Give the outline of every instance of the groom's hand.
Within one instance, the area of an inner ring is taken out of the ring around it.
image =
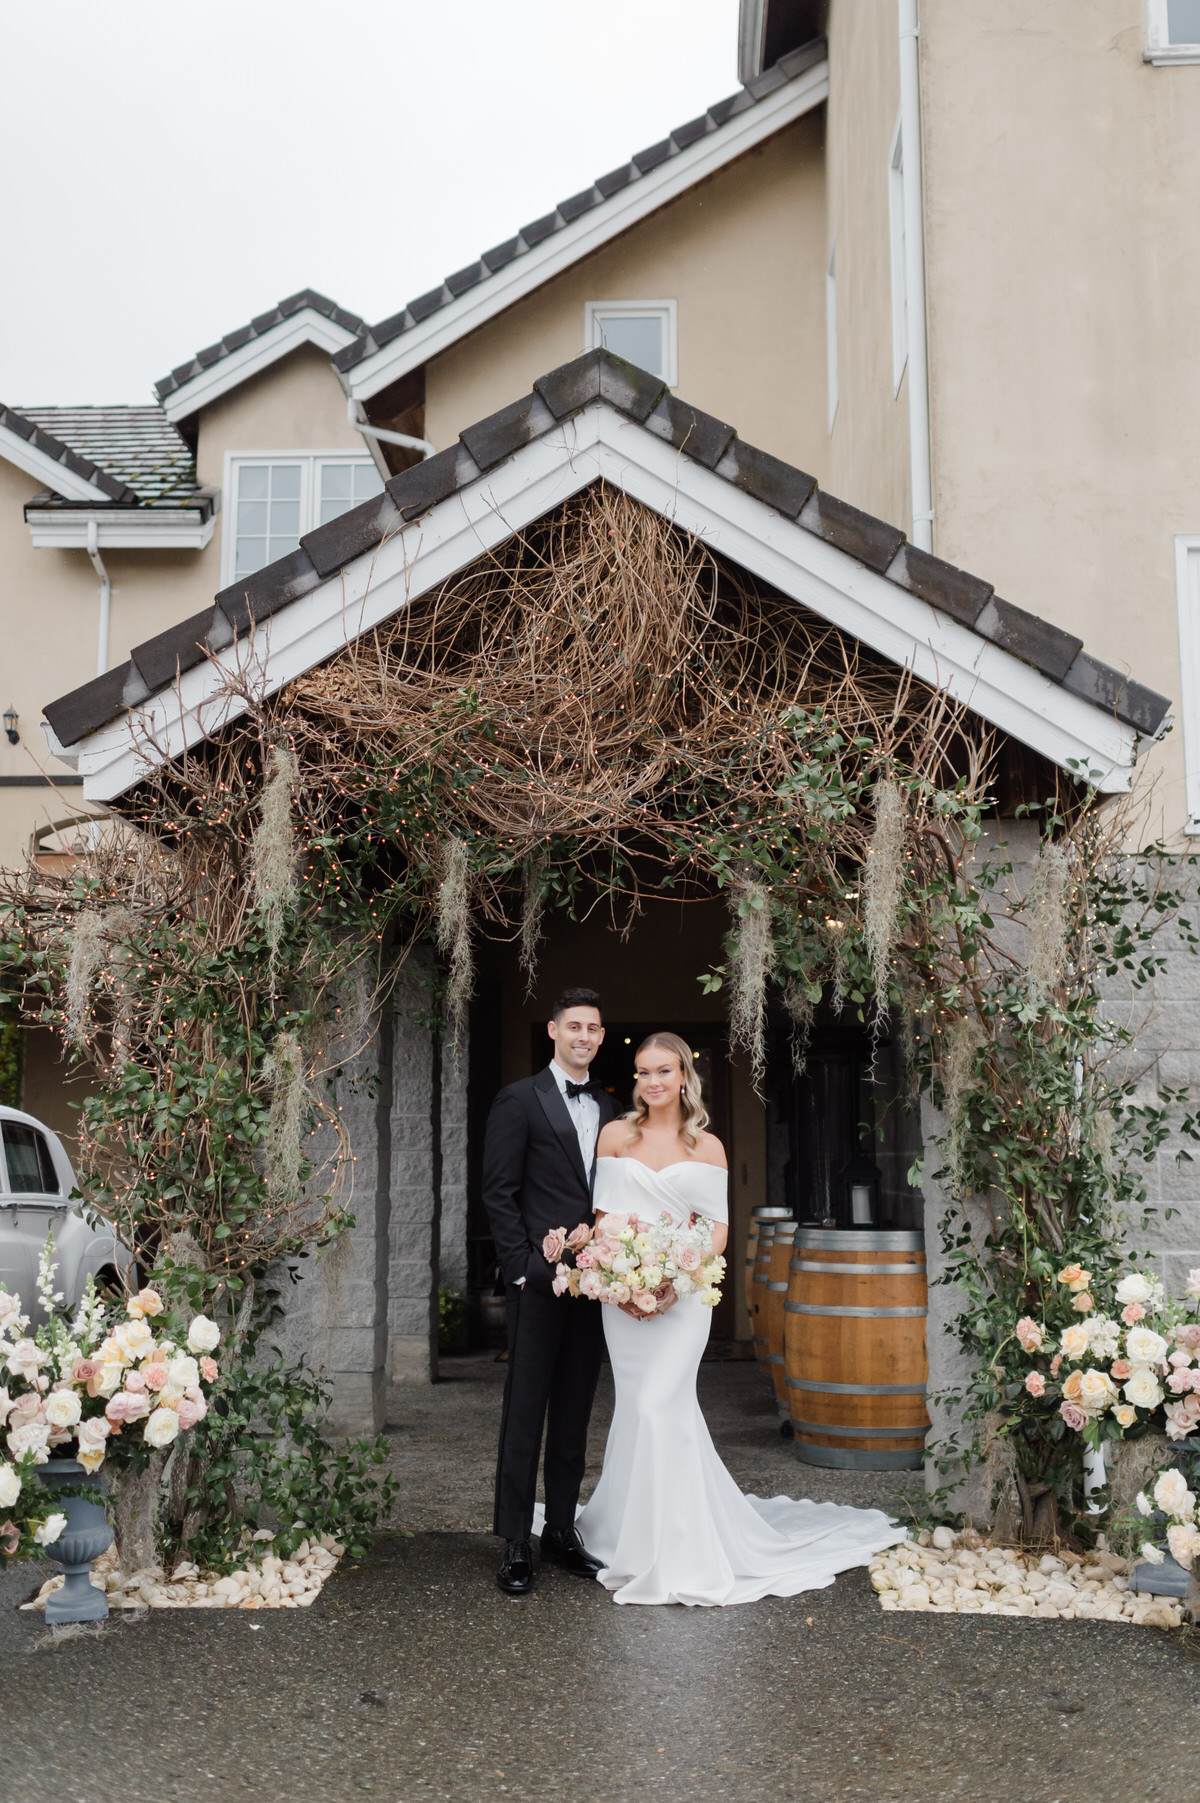
[[[553,1285],[554,1269],[539,1251],[532,1250],[527,1263],[525,1289],[552,1298],[554,1297]]]

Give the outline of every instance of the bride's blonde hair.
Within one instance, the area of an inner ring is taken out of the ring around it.
[[[699,1141],[699,1135],[707,1126],[710,1118],[703,1102],[702,1088],[692,1051],[681,1037],[669,1032],[657,1032],[645,1039],[635,1051],[635,1062],[647,1050],[658,1047],[674,1056],[680,1064],[682,1076],[680,1101],[681,1113],[681,1136],[689,1149],[694,1151]],[[638,1139],[649,1117],[647,1106],[635,1088],[634,1105],[624,1118],[632,1127],[626,1143],[633,1143]]]

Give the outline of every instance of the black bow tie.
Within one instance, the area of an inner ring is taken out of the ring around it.
[[[592,1080],[582,1083],[575,1083],[567,1079],[564,1084],[566,1097],[570,1100],[582,1095],[588,1095],[597,1096],[601,1091],[601,1086],[598,1081]]]

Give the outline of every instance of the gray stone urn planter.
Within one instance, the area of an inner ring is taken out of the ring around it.
[[[74,1459],[53,1458],[38,1469],[38,1478],[49,1494],[52,1508],[67,1515],[67,1524],[58,1540],[46,1549],[49,1557],[64,1567],[64,1585],[46,1596],[45,1616],[48,1623],[104,1620],[109,1614],[106,1594],[90,1582],[91,1563],[111,1545],[114,1537],[105,1506],[78,1496],[60,1496],[56,1491],[82,1485],[102,1491],[105,1485],[98,1474],[90,1474]]]

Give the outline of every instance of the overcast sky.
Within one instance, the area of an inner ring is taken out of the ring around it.
[[[0,400],[11,405],[150,401],[154,379],[286,295],[308,284],[376,321],[736,87],[736,0],[359,0],[348,6],[305,0],[209,0],[199,9],[164,0],[57,0],[53,6],[0,6],[0,53],[5,99],[0,115],[0,173],[5,279],[0,288]]]

